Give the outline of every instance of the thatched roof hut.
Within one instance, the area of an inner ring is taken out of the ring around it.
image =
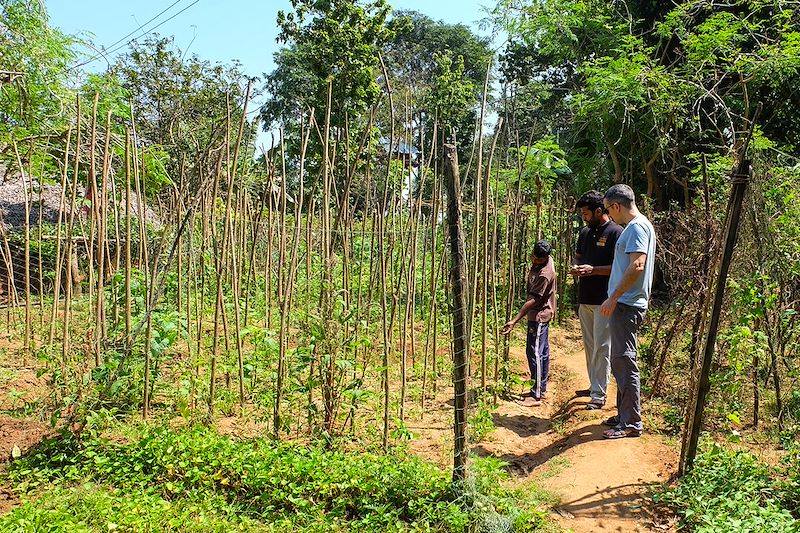
[[[27,186],[30,206],[29,226],[38,227],[41,209],[41,222],[58,225],[62,191],[60,184],[53,184],[41,183],[35,179],[27,176],[23,179],[19,172],[9,175],[0,168],[0,176],[6,175],[5,179],[0,182],[0,230],[19,230],[25,227],[25,191],[23,187]],[[61,223],[67,223],[69,219],[70,202],[69,195],[70,191],[67,191],[64,208],[61,218]],[[145,205],[145,220],[151,224],[159,224],[158,218],[153,210]],[[139,209],[138,197],[134,192],[131,196],[131,212],[133,217],[138,217]],[[82,199],[85,194],[84,187],[78,186],[77,196]],[[124,211],[124,199],[120,208]],[[114,197],[109,193],[109,198]]]

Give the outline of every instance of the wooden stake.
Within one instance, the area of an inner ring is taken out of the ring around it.
[[[452,313],[454,378],[453,376],[454,396],[454,458],[453,481],[460,485],[466,479],[467,457],[466,436],[467,416],[468,346],[468,333],[465,313],[466,309],[465,290],[466,277],[464,270],[466,261],[464,249],[464,240],[461,216],[461,188],[456,147],[448,144],[444,146],[444,165],[448,199],[447,214],[451,262],[450,274],[453,308]]]
[[[702,426],[705,400],[710,388],[709,380],[726,285],[727,278],[736,242],[744,197],[752,170],[746,155],[753,130],[761,111],[761,103],[759,103],[740,151],[740,162],[732,178],[732,189],[726,219],[725,243],[716,284],[715,293],[699,376],[695,387],[687,432],[687,438],[681,454],[681,461],[678,472],[681,476],[691,470],[697,451],[699,436]]]

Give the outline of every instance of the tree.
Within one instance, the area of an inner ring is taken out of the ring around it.
[[[385,61],[393,86],[397,115],[404,118],[402,136],[410,143],[428,150],[435,145],[441,154],[442,134],[447,138],[446,142],[455,142],[458,152],[471,155],[476,136],[476,126],[487,70],[494,55],[489,38],[478,36],[464,24],[448,24],[414,11],[397,11],[394,15],[396,19],[404,19],[408,22],[402,25],[394,40],[387,44],[384,51]],[[388,121],[384,114],[377,115],[379,123],[384,130]],[[438,119],[439,139],[433,139],[434,123]],[[464,181],[469,194],[470,178],[465,171]],[[461,170],[474,172],[476,167],[467,165]],[[429,197],[431,191],[423,191],[424,196]],[[426,184],[416,184],[430,186],[431,180],[427,180]]]
[[[0,153],[8,150],[12,136],[17,139],[34,136],[60,135],[69,114],[64,111],[73,107],[72,97],[67,87],[70,72],[68,68],[75,58],[75,53],[72,49],[73,39],[50,27],[43,2],[23,0],[1,0],[0,5]]]
[[[503,58],[505,78],[521,87],[534,82],[559,93],[549,117],[551,127],[559,131],[573,169],[594,175],[596,180],[628,181],[645,190],[662,207],[674,199],[686,204],[693,191],[690,160],[698,154],[716,155],[730,152],[737,142],[736,127],[750,115],[753,99],[774,102],[764,117],[764,130],[786,147],[796,145],[797,115],[788,111],[797,97],[791,88],[798,75],[798,14],[784,1],[757,2],[743,0],[726,4],[685,2],[668,9],[649,2],[607,3],[590,0],[548,0],[541,2],[502,1],[494,17],[510,31],[513,38]]]
[[[181,51],[173,48],[173,39],[148,35],[142,42],[133,41],[129,52],[120,58],[107,74],[107,87],[119,83],[133,105],[133,117],[139,142],[153,154],[163,152],[167,157],[163,161],[166,176],[179,176],[182,157],[187,161],[186,154],[202,154],[224,145],[228,129],[234,132],[242,117],[245,93],[242,83],[244,77],[237,62],[229,66],[210,63],[195,56],[184,58]],[[202,170],[185,166],[184,171],[196,180]],[[252,126],[245,134],[247,143],[253,143],[254,133]],[[241,150],[243,161],[251,159],[251,150]],[[228,140],[232,147],[237,140],[232,138]]]
[[[383,45],[393,37],[393,26],[386,21],[391,8],[382,0],[362,3],[351,0],[293,0],[294,12],[278,11],[279,42],[289,45],[289,51],[283,50],[276,55],[277,69],[266,78],[266,87],[272,97],[262,108],[262,116],[268,125],[288,116],[295,117],[297,112],[306,112],[311,108],[321,110],[327,107],[329,83],[331,87],[331,101],[336,105],[331,111],[331,125],[342,128],[352,113],[362,112],[376,103],[381,93],[377,80],[378,57]],[[289,74],[289,80],[284,80],[277,76]],[[286,104],[283,108],[276,107],[280,103]],[[297,69],[297,75],[288,69]]]
[[[327,144],[330,153],[335,153],[330,171],[343,190],[348,190],[356,167],[368,148],[377,142],[376,131],[368,131],[369,111],[377,103],[382,93],[379,83],[381,50],[394,36],[397,24],[387,20],[391,8],[382,0],[364,2],[351,0],[292,0],[294,12],[278,12],[279,42],[287,45],[275,55],[276,69],[265,77],[264,90],[270,95],[260,111],[265,130],[279,123],[284,128],[289,164],[294,166],[300,153],[301,137],[300,128],[313,111],[318,133],[311,136],[306,153],[306,177],[313,180],[307,184],[310,190],[323,169],[323,153]],[[329,137],[323,132],[327,124]],[[361,150],[347,149],[362,146]]]

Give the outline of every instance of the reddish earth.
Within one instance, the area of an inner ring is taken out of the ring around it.
[[[0,470],[4,467],[12,457],[12,453],[15,447],[19,449],[20,453],[24,454],[46,437],[53,434],[53,430],[49,425],[22,419],[13,418],[0,414]],[[19,499],[8,487],[0,486],[0,514],[5,513],[19,503]]]
[[[612,440],[602,439],[602,421],[615,413],[612,400],[602,411],[586,411],[587,398],[576,398],[573,391],[587,387],[585,359],[577,327],[551,329],[551,384],[548,397],[541,407],[525,408],[512,401],[500,400],[492,415],[496,428],[471,449],[474,453],[494,456],[506,461],[512,474],[522,481],[535,480],[537,484],[557,495],[561,501],[551,510],[560,526],[576,533],[669,531],[673,529],[671,517],[655,516],[650,510],[649,493],[653,487],[668,480],[676,469],[678,454],[660,435],[646,432],[640,437]],[[450,422],[452,407],[441,401],[427,409],[423,422],[409,424],[410,429],[420,437],[410,443],[413,451],[444,464],[449,464],[452,445]],[[527,375],[524,348],[517,346],[510,351],[517,370]],[[645,403],[643,416],[647,425],[647,407]],[[616,390],[612,387],[609,397],[614,399]]]
[[[21,409],[26,403],[33,402],[46,396],[48,386],[46,380],[42,377],[38,377],[35,369],[25,368],[13,370],[3,369],[0,373],[0,411],[12,411],[16,409]]]

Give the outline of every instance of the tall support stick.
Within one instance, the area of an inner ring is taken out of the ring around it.
[[[99,98],[99,93],[95,93],[92,112],[90,152],[90,169],[87,178],[86,197],[91,205],[88,237],[83,235],[88,257],[88,294],[89,324],[95,324],[94,318],[98,312],[98,308],[94,307],[95,297],[94,289],[95,281],[96,240],[97,224],[99,220],[98,205],[98,198],[96,168],[97,120],[97,113]],[[93,340],[100,334],[97,330],[90,330],[92,351],[95,357],[95,366],[100,366],[100,356],[97,343]],[[82,230],[86,229],[81,224]]]
[[[64,258],[62,255],[62,222],[65,210],[66,194],[68,184],[67,180],[68,176],[69,154],[72,131],[72,126],[70,125],[67,132],[62,170],[62,175],[56,238],[56,248],[54,274],[53,301],[51,312],[48,340],[48,345],[53,345],[55,337],[55,329],[62,274],[62,266]],[[43,203],[40,201],[40,214],[41,212]]]
[[[485,255],[478,254],[481,234],[483,227],[482,220],[484,216],[483,210],[485,206],[482,198],[485,193],[483,183],[484,179],[483,172],[483,125],[486,108],[486,103],[491,72],[491,61],[488,61],[480,113],[476,129],[478,137],[477,149],[478,153],[474,184],[473,205],[473,223],[472,242],[470,247],[471,263],[469,277],[469,292],[467,321],[468,339],[467,348],[471,354],[474,329],[474,319],[479,296],[478,291],[479,284],[484,296],[486,290],[482,283],[477,282],[481,277],[481,269],[485,269]],[[485,388],[485,345],[481,353],[481,378],[482,388]],[[465,177],[469,174],[470,161],[467,166]],[[482,239],[486,239],[485,233]]]
[[[454,395],[454,463],[453,478],[454,482],[463,482],[466,475],[466,453],[467,367],[467,336],[465,289],[466,278],[464,269],[466,261],[461,213],[461,189],[457,154],[455,145],[446,144],[444,148],[445,179],[447,188],[447,215],[450,243],[451,262],[450,277],[452,290],[453,310],[452,316],[454,373],[453,377]]]
[[[81,114],[80,97],[76,95],[76,139],[75,152],[73,160],[73,172],[70,199],[69,218],[66,235],[67,241],[66,257],[65,261],[66,267],[66,277],[63,320],[62,325],[62,363],[66,368],[69,351],[71,298],[74,290],[80,291],[80,280],[75,284],[78,273],[77,255],[73,243],[73,235],[77,197],[77,184],[80,165],[81,145]],[[76,257],[73,265],[73,255]]]
[[[489,261],[490,257],[489,250],[489,219],[488,215],[490,204],[489,200],[490,190],[489,184],[497,140],[503,124],[503,116],[498,119],[493,137],[487,165],[485,175],[482,181],[482,202],[481,213],[482,217],[481,224],[482,246],[480,267],[481,279],[481,296],[481,330],[480,334],[481,342],[481,355],[480,359],[481,365],[481,389],[485,392],[487,384],[487,326],[489,279],[489,269],[494,270],[494,263]],[[477,284],[477,271],[474,283]],[[475,225],[478,221],[476,212]],[[479,163],[478,169],[482,168]]]
[[[25,180],[25,172],[16,142],[14,141],[13,146],[22,180],[22,184],[24,203],[25,221],[24,226],[24,272],[25,294],[25,329],[24,338],[23,367],[27,366],[28,360],[31,353],[31,339],[32,335],[31,318],[32,311],[31,307],[30,288],[30,201],[28,189],[29,184],[32,184],[32,177],[29,173],[27,184]],[[13,271],[13,259],[9,253],[11,267]]]
[[[244,371],[242,347],[242,343],[240,329],[240,300],[238,292],[235,302],[235,336],[237,352],[239,394],[240,402],[240,409],[244,410],[244,399],[245,395],[244,386]],[[248,81],[246,93],[243,103],[242,114],[235,146],[230,181],[229,195],[232,194],[234,184],[238,165],[238,161],[247,113],[247,107],[249,102],[252,83],[252,79]],[[238,289],[240,284],[239,273],[242,268],[237,268],[237,264],[235,258],[232,262],[233,272],[233,284]],[[236,246],[233,246],[231,251],[236,252]]]
[[[111,111],[109,109],[106,119],[105,141],[103,155],[103,163],[99,194],[95,197],[98,202],[98,231],[97,238],[98,270],[96,299],[95,352],[98,361],[102,362],[102,347],[106,335],[105,308],[105,294],[104,287],[105,283],[107,258],[106,253],[106,243],[108,230],[107,226],[108,212],[107,203],[108,175],[110,171],[110,137]]]
[[[132,320],[131,266],[131,153],[132,141],[130,131],[126,131],[125,160],[125,265],[125,279],[124,283],[125,299],[125,340],[128,350],[130,350],[130,340]]]
[[[759,103],[740,152],[739,164],[731,179],[732,189],[727,212],[724,248],[717,279],[708,332],[706,337],[699,375],[693,396],[693,404],[687,428],[687,437],[683,448],[678,472],[681,476],[691,470],[697,451],[699,436],[702,426],[706,397],[710,388],[709,379],[726,286],[726,282],[737,237],[743,202],[751,172],[751,162],[745,158],[753,130],[761,110],[761,104]]]
[[[380,259],[381,301],[383,341],[382,364],[383,402],[383,424],[382,443],[384,452],[388,449],[389,419],[389,400],[388,365],[391,348],[391,332],[387,320],[386,262],[385,221],[391,172],[392,157],[395,140],[395,116],[393,95],[387,70],[383,58],[379,56],[384,77],[389,104],[390,120],[389,154],[387,158],[387,171],[383,196],[377,220],[378,224],[378,240]]]

